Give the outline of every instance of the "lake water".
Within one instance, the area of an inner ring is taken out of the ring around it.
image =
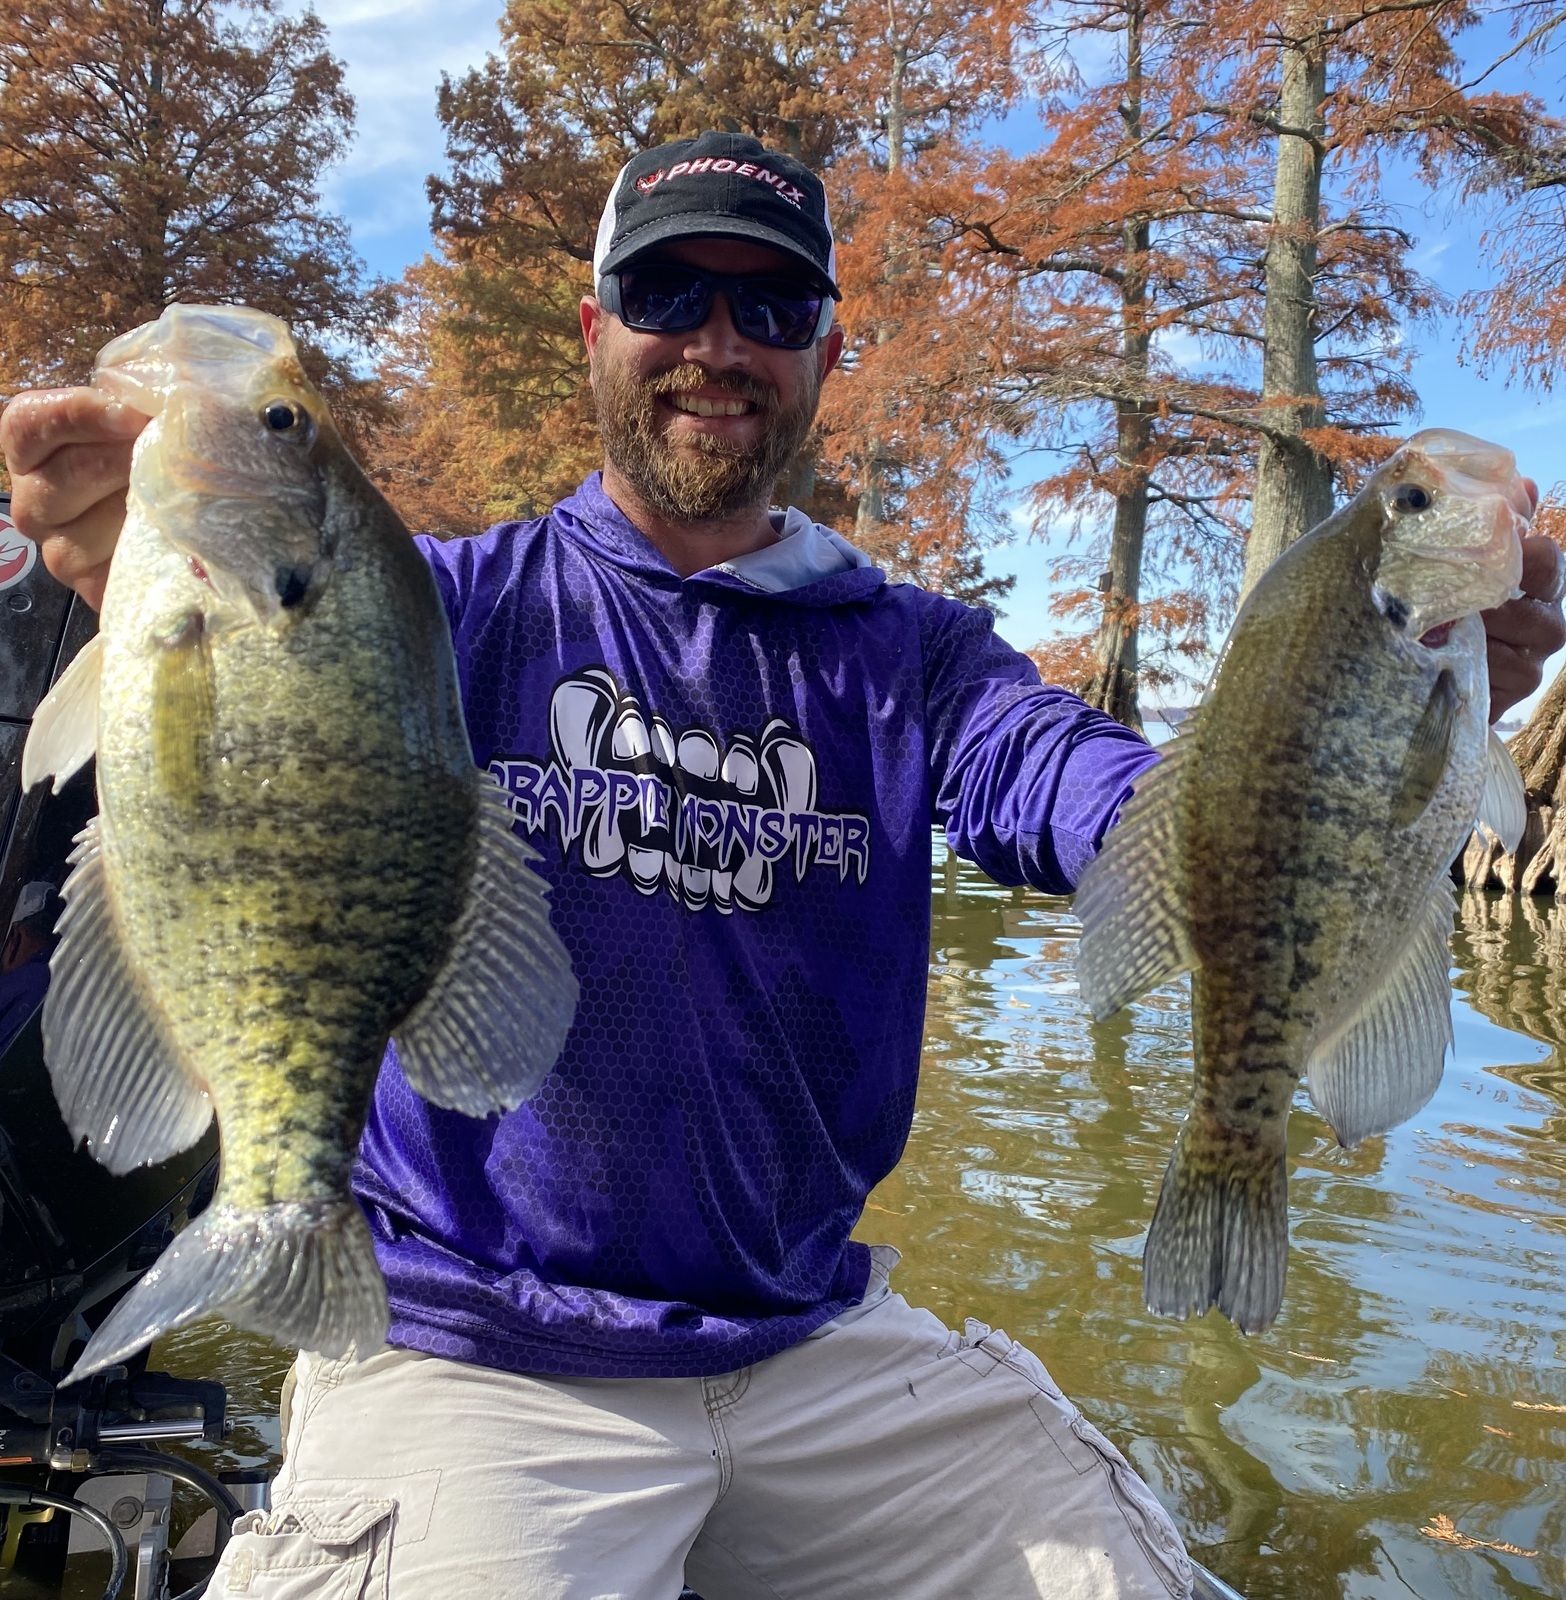
[[[967,865],[938,858],[925,1067],[915,1129],[902,1167],[874,1194],[861,1236],[897,1245],[904,1257],[895,1285],[956,1325],[972,1314],[1033,1346],[1069,1394],[1119,1443],[1174,1514],[1195,1556],[1252,1600],[1449,1600],[1566,1596],[1566,914],[1550,904],[1469,899],[1454,942],[1456,1053],[1435,1099],[1412,1123],[1348,1152],[1304,1106],[1290,1122],[1292,1249],[1283,1314],[1268,1334],[1245,1338],[1215,1314],[1185,1324],[1152,1317],[1140,1304],[1140,1251],[1165,1161],[1190,1094],[1188,998],[1184,983],[1156,992],[1107,1024],[1092,1024],[1075,990],[1070,902],[995,886]],[[288,1358],[265,1344],[208,1323],[164,1344],[160,1365],[226,1381],[237,1426],[219,1464],[259,1464],[275,1457],[277,1393]]]

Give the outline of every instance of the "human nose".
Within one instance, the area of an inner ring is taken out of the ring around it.
[[[719,292],[714,295],[712,307],[704,322],[687,333],[684,352],[687,361],[714,369],[748,366],[752,357],[753,345],[736,327],[727,293]]]

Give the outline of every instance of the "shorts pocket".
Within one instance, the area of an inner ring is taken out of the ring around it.
[[[211,1597],[245,1596],[250,1600],[386,1600],[396,1501],[379,1498],[329,1502],[299,1498],[267,1511],[250,1512],[237,1521],[208,1591]]]

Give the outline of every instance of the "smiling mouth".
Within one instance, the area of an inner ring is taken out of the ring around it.
[[[738,398],[716,401],[697,396],[677,393],[664,396],[668,403],[676,410],[703,418],[742,416],[754,414],[758,407],[752,402]]]

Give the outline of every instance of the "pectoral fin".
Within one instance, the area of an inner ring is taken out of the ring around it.
[[[1393,795],[1391,817],[1396,826],[1409,826],[1421,816],[1431,801],[1447,770],[1452,740],[1461,706],[1455,675],[1444,667],[1436,678],[1405,755],[1397,787]]]
[[[1184,741],[1176,739],[1158,765],[1141,776],[1118,821],[1107,835],[1102,852],[1087,868],[1075,896],[1074,909],[1083,926],[1075,965],[1082,993],[1095,1019],[1103,1020],[1135,997],[1197,965],[1186,920],[1183,858],[1178,831],[1178,794]]]
[[[1386,979],[1333,1035],[1323,1041],[1312,1054],[1305,1070],[1312,1101],[1345,1147],[1390,1129],[1415,1114],[1428,1101],[1438,1085],[1451,1039],[1450,939],[1454,915],[1454,889],[1444,874],[1434,885],[1416,925]]]
[[[573,1016],[578,992],[566,952],[549,921],[546,885],[530,865],[535,853],[515,834],[511,809],[494,783],[474,775],[480,786],[478,860],[450,955],[429,993],[394,1034],[399,1060],[411,1086],[432,1103],[478,1117],[515,1106],[535,1093],[558,1057]]]
[[[1508,854],[1514,854],[1520,844],[1526,824],[1527,800],[1523,779],[1505,745],[1492,728],[1489,734],[1486,780],[1480,803],[1479,820],[1497,836]]]
[[[161,790],[179,811],[191,810],[205,782],[204,771],[210,750],[215,722],[215,696],[211,659],[201,614],[192,612],[169,638],[158,645],[154,665],[154,687],[151,710],[151,743],[153,772]]]
[[[36,708],[23,752],[22,785],[24,792],[45,778],[52,777],[55,793],[96,754],[103,641],[99,634],[85,644]]]
[[[167,1158],[197,1142],[212,1118],[208,1094],[183,1069],[127,958],[107,892],[96,818],[78,836],[71,873],[62,889],[67,906],[60,920],[61,940],[51,963],[52,979],[42,1019],[45,1055],[58,1104],[68,1128],[110,1172],[120,1174]]]

